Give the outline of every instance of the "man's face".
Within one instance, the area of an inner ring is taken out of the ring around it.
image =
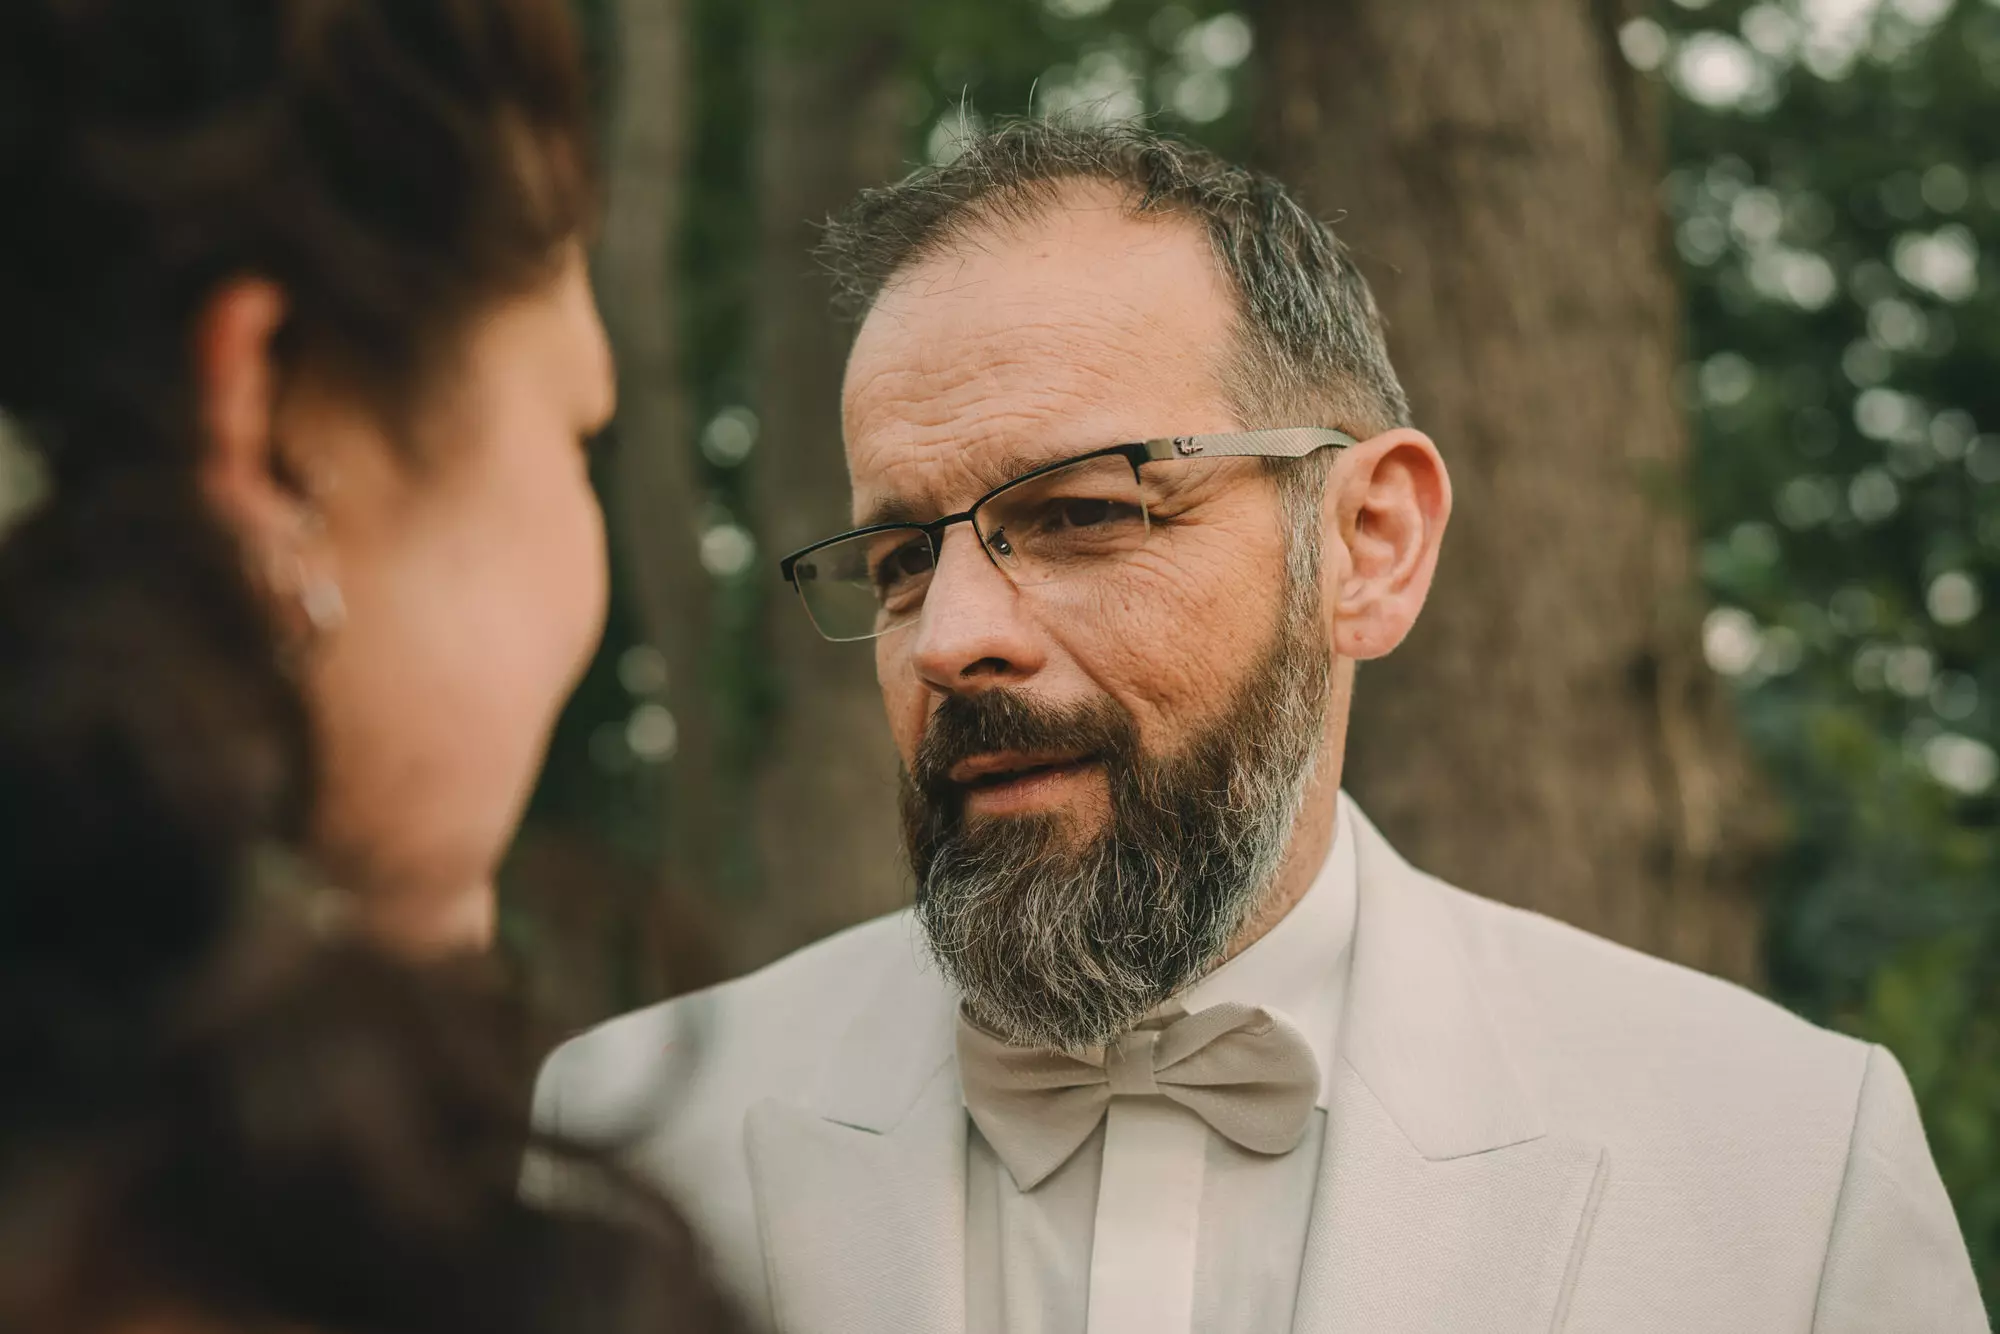
[[[1219,377],[1233,346],[1234,305],[1203,234],[1183,220],[1133,220],[1115,195],[1091,192],[1029,224],[980,235],[900,276],[864,323],[849,366],[844,408],[857,523],[893,505],[929,517],[961,510],[990,488],[1036,465],[1123,440],[1241,429]],[[1111,702],[1130,718],[1147,752],[1170,753],[1223,712],[1271,643],[1284,593],[1284,531],[1273,483],[1253,460],[1147,465],[1152,533],[1112,586],[1015,588],[986,557],[966,525],[950,529],[920,618],[876,641],[878,674],[894,739],[905,765],[913,764],[933,713],[947,698],[1004,688],[1053,707]],[[989,776],[965,794],[969,819],[1055,812],[1081,833],[1101,827],[1110,807],[1103,772],[1085,764],[998,783]]]
[[[1323,730],[1330,653],[1317,585],[1294,587],[1286,576],[1287,528],[1273,481],[1251,460],[1150,464],[1141,473],[1151,525],[1145,545],[1094,575],[1017,588],[983,553],[968,526],[950,529],[919,616],[875,641],[884,703],[906,768],[905,825],[930,945],[980,1017],[1012,1039],[1075,1047],[1107,1039],[1217,963],[1278,864]],[[1132,219],[1116,196],[1091,192],[1032,222],[981,233],[899,277],[866,320],[850,363],[844,411],[857,521],[952,514],[1027,469],[1115,442],[1242,429],[1220,380],[1234,346],[1235,307],[1200,230],[1182,220]]]

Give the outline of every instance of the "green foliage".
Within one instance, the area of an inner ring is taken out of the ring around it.
[[[689,114],[680,237],[661,240],[678,246],[677,297],[691,432],[684,444],[707,494],[706,527],[746,525],[753,508],[741,453],[754,443],[752,356],[757,222],[754,84],[757,9],[734,0],[686,0],[688,63],[692,84],[681,103]],[[548,768],[529,814],[532,821],[583,829],[625,862],[646,869],[663,859],[665,767],[634,752],[626,737],[634,712],[657,701],[659,673],[644,657],[613,533],[614,596],[605,641],[555,734]],[[765,561],[755,558],[716,580],[711,685],[726,781],[741,808],[770,687],[755,629],[766,596]],[[577,0],[603,114],[614,96],[612,47],[618,38],[610,0]],[[719,419],[736,437],[711,448]],[[593,472],[601,493],[611,482],[601,458]]]
[[[1674,4],[1624,30],[1626,52],[1670,84],[1673,171],[1665,191],[1686,276],[1689,360],[1683,383],[1698,429],[1693,499],[1705,539],[1703,569],[1719,607],[1707,626],[1711,661],[1738,680],[1744,725],[1788,799],[1795,835],[1772,892],[1770,972],[1779,995],[1804,1013],[1887,1045],[1905,1063],[1988,1292],[2000,1285],[2000,895],[1994,753],[2000,716],[2000,622],[1985,614],[2000,556],[2000,126],[2000,7],[1979,0],[1902,0],[1884,5]]]
[[[756,440],[754,357],[758,213],[755,93],[760,7],[740,0],[687,0],[692,21],[690,66],[695,82],[680,276],[683,293],[682,337],[696,453],[708,497],[704,534],[746,535],[745,556],[716,559],[709,692],[716,710],[718,807],[728,827],[721,839],[720,891],[742,898],[754,888],[755,858],[750,846],[750,792],[764,724],[771,711],[774,676],[762,651],[761,618],[772,595],[771,561],[756,538],[755,505],[745,461]]]
[[[920,137],[913,147],[921,157],[948,154],[953,133],[999,116],[1061,111],[1110,117],[1142,115],[1161,128],[1192,134],[1224,151],[1240,151],[1246,135],[1247,76],[1254,35],[1246,18],[1230,5],[1209,0],[1181,4],[1164,0],[1058,0],[1039,4],[1029,0],[942,0],[905,7],[911,30],[909,76],[919,91]]]

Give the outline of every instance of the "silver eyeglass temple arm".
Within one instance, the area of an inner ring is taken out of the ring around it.
[[[1158,438],[1145,441],[1148,459],[1155,461],[1182,458],[1209,457],[1244,457],[1299,458],[1325,447],[1348,447],[1358,443],[1354,437],[1338,430],[1319,428],[1283,428],[1258,431]]]

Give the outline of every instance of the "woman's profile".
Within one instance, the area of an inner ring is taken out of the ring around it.
[[[580,257],[596,203],[588,114],[563,0],[5,0],[0,24],[0,402],[48,473],[48,497],[0,541],[0,1212],[0,1328],[39,1331],[299,1330],[519,1334],[723,1331],[737,1324],[704,1275],[700,1248],[668,1206],[602,1169],[603,1217],[523,1203],[514,1185],[528,1144],[524,1078],[496,997],[447,957],[488,937],[492,873],[516,821],[556,711],[596,641],[606,591],[601,529],[583,449],[612,408],[611,365]]]
[[[188,701],[218,738],[254,717],[277,754],[213,748],[283,840],[300,842],[353,895],[352,912],[372,932],[419,950],[482,943],[491,929],[491,879],[539,765],[549,727],[599,638],[606,579],[601,522],[583,448],[613,407],[612,365],[581,257],[596,206],[590,127],[569,19],[559,0],[291,0],[287,3],[11,0],[0,19],[0,311],[0,407],[24,425],[53,476],[53,498],[9,542],[39,610],[85,589],[185,640]],[[31,829],[66,817],[68,791],[44,777],[10,799],[4,818]],[[140,710],[164,689],[79,641],[62,670],[106,672]],[[122,777],[103,766],[76,779],[101,801]],[[43,637],[87,630],[45,624]]]

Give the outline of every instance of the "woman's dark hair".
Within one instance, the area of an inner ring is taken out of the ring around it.
[[[592,205],[589,120],[572,27],[562,0],[7,0],[0,10],[0,237],[0,403],[29,426],[62,483],[128,466],[186,466],[198,448],[188,350],[192,321],[222,281],[251,273],[277,282],[291,303],[290,343],[388,391],[426,375],[458,326],[481,306],[531,285],[586,222]]]
[[[309,364],[393,415],[448,365],[481,310],[548,279],[594,209],[589,118],[565,0],[0,0],[0,404],[50,474],[49,499],[0,541],[0,1193],[0,1329],[81,1330],[177,1311],[226,1325],[478,1334],[648,1334],[736,1328],[676,1215],[608,1167],[596,1171],[615,1210],[593,1217],[524,1203],[515,1189],[528,1132],[524,1071],[496,996],[449,970],[399,961],[358,940],[311,938],[294,888],[316,790],[311,720],[241,548],[204,504],[197,478],[203,446],[191,340],[210,299],[238,276],[271,280],[287,298],[281,368]]]
[[[116,1110],[94,1101],[72,1127],[45,1127],[0,1181],[0,1328],[44,1334],[96,1334],[130,1325],[242,1330],[286,1328],[333,1334],[734,1334],[745,1327],[707,1275],[702,1248],[670,1206],[596,1155],[534,1140],[526,1122],[525,1074],[502,994],[465,965],[415,965],[359,940],[314,940],[279,903],[241,922],[232,942],[150,1029],[158,1040],[124,1065]],[[593,1212],[526,1201],[518,1189],[525,1150],[559,1158],[567,1190],[589,1193]]]
[[[204,447],[192,350],[196,322],[223,284],[253,274],[281,287],[289,307],[280,350],[393,410],[450,361],[466,325],[483,309],[548,277],[592,214],[591,129],[574,35],[564,0],[4,0],[0,8],[0,411],[19,424],[52,479],[51,499],[0,545],[0,963],[23,927],[65,921],[94,934],[115,914],[79,887],[154,884],[151,902],[120,905],[168,931],[198,930],[207,919],[160,877],[213,888],[228,882],[229,862],[262,842],[298,843],[314,798],[312,731],[244,556],[201,499],[196,475]]]

